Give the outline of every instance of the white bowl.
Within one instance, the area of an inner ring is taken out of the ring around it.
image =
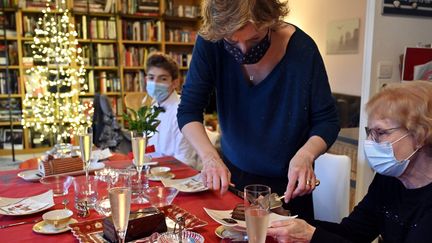
[[[150,173],[154,175],[157,175],[166,173],[172,170],[170,169],[172,168],[161,166],[159,167],[154,167],[150,169]]]
[[[42,218],[46,224],[53,225],[55,228],[60,229],[65,228],[68,224],[72,217],[73,213],[71,210],[67,209],[61,209],[57,210],[53,210],[43,214]]]

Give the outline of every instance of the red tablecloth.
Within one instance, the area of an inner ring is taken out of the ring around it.
[[[206,242],[220,242],[220,239],[214,234],[215,230],[219,225],[208,216],[203,209],[203,207],[214,209],[228,209],[233,208],[238,203],[243,201],[240,198],[229,192],[222,196],[218,192],[212,191],[207,191],[196,193],[184,193],[180,192],[173,202],[173,203],[193,214],[203,220],[208,222],[207,226],[194,230],[204,236]],[[0,242],[54,242],[58,243],[63,242],[78,242],[70,231],[61,234],[53,235],[45,235],[36,233],[32,231],[32,224],[23,225],[0,229]],[[36,195],[47,191],[46,187],[38,182],[28,182],[16,176],[20,170],[15,170],[11,171],[4,171],[0,172],[0,197],[24,197]],[[178,179],[195,175],[197,171],[178,161],[171,157],[165,157],[153,160],[159,161],[159,165],[170,167],[175,175]],[[8,224],[21,221],[25,221],[40,218],[43,212],[27,216],[8,216],[0,215],[0,225]],[[56,205],[54,208],[58,208],[62,207],[61,203],[64,198],[69,199],[68,208],[74,211],[75,216],[76,214],[73,201],[74,189],[71,185],[68,195],[54,198]],[[123,168],[131,164],[131,161],[110,161],[106,162],[109,166]],[[84,219],[74,216],[79,221],[101,218],[93,209],[90,217]],[[161,185],[161,182],[150,182],[150,186]]]

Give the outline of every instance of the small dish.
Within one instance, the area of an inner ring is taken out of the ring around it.
[[[41,221],[37,223],[32,228],[34,232],[42,234],[57,234],[69,231],[71,227],[67,226],[59,229],[54,227],[53,225],[48,224],[44,221]],[[79,222],[76,219],[72,218],[71,218],[67,225],[72,224]]]
[[[171,179],[175,177],[175,176],[176,175],[171,172],[165,172],[167,173],[159,174],[151,174],[147,175],[147,178],[152,181],[161,181],[163,179]]]
[[[42,177],[39,173],[39,171],[37,170],[26,170],[18,173],[17,176],[25,180],[25,181],[34,182],[39,182],[39,181]]]
[[[242,240],[247,241],[247,237],[246,239],[247,233],[243,231],[238,231],[233,228],[221,225],[215,229],[215,234],[220,238],[235,240]]]
[[[161,179],[162,184],[167,187],[173,187],[177,189],[181,192],[192,193],[196,192],[200,192],[208,190],[208,188],[202,183],[201,178],[201,174],[197,174],[197,175],[191,177],[180,179],[171,179],[165,178]]]
[[[53,210],[45,213],[42,215],[43,221],[47,224],[53,226],[57,229],[62,229],[66,227],[69,223],[72,217],[73,213],[71,210],[67,209],[56,209],[58,210]]]
[[[159,167],[154,167],[150,169],[150,173],[154,175],[163,174],[168,172],[171,171],[171,168],[163,166],[157,166]]]

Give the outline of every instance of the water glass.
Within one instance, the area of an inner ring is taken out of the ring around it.
[[[245,186],[244,190],[244,194],[245,214],[247,230],[248,240],[249,243],[264,243],[266,239],[266,235],[269,222],[270,206],[270,199],[271,191],[270,187],[264,185],[256,184]]]
[[[97,200],[97,189],[98,181],[96,177],[94,176],[88,176],[88,180],[87,178],[82,176],[80,177],[76,177],[73,182],[74,186],[75,194],[74,198],[75,204],[75,208],[78,210],[83,210],[84,205],[87,209],[94,208],[95,204]]]

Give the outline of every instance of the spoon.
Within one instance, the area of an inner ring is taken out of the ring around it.
[[[69,200],[67,199],[63,199],[62,204],[63,204],[65,209],[67,209],[67,205],[69,202]]]

